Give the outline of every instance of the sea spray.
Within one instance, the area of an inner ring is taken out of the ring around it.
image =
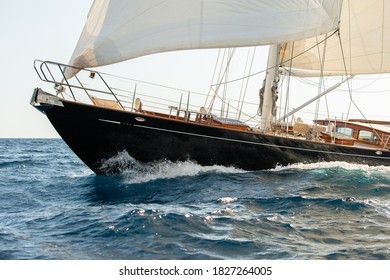
[[[228,167],[216,165],[212,166],[202,166],[190,160],[181,162],[172,162],[168,160],[163,160],[150,163],[142,163],[136,160],[125,151],[124,151],[113,157],[112,157],[102,162],[101,168],[109,172],[115,173],[119,171],[120,176],[125,177],[128,184],[143,183],[160,179],[168,179],[187,176],[196,176],[205,173],[214,173],[218,174],[223,173],[245,173],[246,171],[232,167]]]

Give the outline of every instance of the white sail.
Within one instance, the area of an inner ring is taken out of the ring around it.
[[[383,73],[390,72],[390,0],[344,0],[341,15],[339,36],[336,34],[317,47],[311,48],[323,40],[327,36],[324,35],[291,43],[287,46],[282,59],[286,62],[292,57],[295,57],[291,66],[288,61],[286,67],[292,67],[295,74],[302,76],[317,76],[321,74],[321,67],[323,67],[323,75],[346,75]]]
[[[279,0],[275,1],[265,0],[95,0],[90,11],[86,24],[70,61],[71,65],[82,68],[106,65],[127,60],[144,55],[176,50],[250,46],[280,43],[310,37],[336,29],[338,25],[342,0]],[[68,68],[67,76],[73,75]]]

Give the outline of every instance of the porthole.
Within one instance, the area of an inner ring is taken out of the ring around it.
[[[144,122],[147,120],[141,117],[135,117],[135,120],[139,122]]]

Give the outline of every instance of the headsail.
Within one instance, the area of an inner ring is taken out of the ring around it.
[[[323,61],[323,75],[345,75],[368,74],[383,73],[390,72],[390,0],[344,0],[341,15],[339,36],[335,35],[329,38],[317,47],[312,48],[326,37],[326,35],[293,42],[288,44],[284,53],[283,60],[288,61],[291,57],[295,57],[291,66],[296,74],[303,76],[318,76],[321,71],[321,61]],[[290,67],[290,63],[286,63],[286,66]]]
[[[149,54],[177,50],[209,48],[237,47],[272,44],[307,38],[324,33],[337,28],[339,19],[342,0],[280,0],[276,1],[262,0],[146,0],[95,0],[90,11],[86,24],[71,59],[70,64],[80,68],[100,66],[123,61]],[[67,76],[73,75],[68,68]]]

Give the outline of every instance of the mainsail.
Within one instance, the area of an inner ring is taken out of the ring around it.
[[[107,65],[150,54],[176,50],[211,48],[238,47],[274,44],[303,39],[326,33],[338,27],[342,0],[280,0],[276,1],[264,0],[144,0],[95,0],[93,4],[83,31],[70,61],[70,65],[81,68]],[[71,69],[67,69],[67,77],[76,74]]]
[[[344,0],[341,13],[339,33],[325,39],[327,35],[324,35],[289,43],[286,47],[282,57],[287,68],[291,67],[294,73],[301,76],[318,76],[322,73],[324,75],[343,75],[374,74],[390,72],[390,0]],[[294,58],[291,65],[290,64],[290,58]],[[317,46],[318,42],[324,42]]]

